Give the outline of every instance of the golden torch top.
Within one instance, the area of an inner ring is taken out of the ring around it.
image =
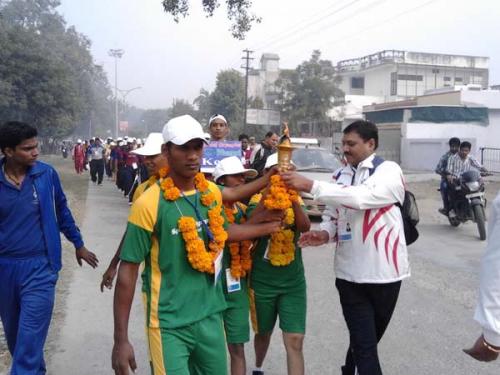
[[[280,139],[279,143],[277,147],[278,151],[278,165],[280,169],[284,171],[289,169],[291,162],[291,158],[294,147],[292,146],[289,134],[288,124],[285,122],[282,124],[284,125],[283,134]]]

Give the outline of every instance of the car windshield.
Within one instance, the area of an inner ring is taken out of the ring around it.
[[[334,155],[323,149],[302,148],[304,149],[297,149],[293,152],[292,159],[296,166],[298,170],[323,170],[326,172],[332,172],[339,168],[341,165],[337,158]]]

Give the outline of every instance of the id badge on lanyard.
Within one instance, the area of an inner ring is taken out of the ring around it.
[[[227,289],[228,293],[236,292],[241,290],[241,285],[240,278],[235,278],[232,276],[230,268],[226,268],[226,277]]]
[[[340,242],[347,242],[352,241],[352,231],[351,224],[348,217],[347,213],[347,209],[343,209],[339,212],[342,213],[340,214],[337,222],[338,234],[338,238]]]

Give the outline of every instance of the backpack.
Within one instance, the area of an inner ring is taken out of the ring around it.
[[[419,233],[416,227],[419,221],[419,213],[417,204],[416,199],[413,193],[405,189],[404,200],[402,204],[398,202],[396,204],[400,209],[403,221],[406,244],[409,245],[415,242],[419,238]],[[378,156],[375,156],[372,163],[373,163],[374,167],[369,170],[370,177],[374,172],[377,167],[384,162],[384,159]]]

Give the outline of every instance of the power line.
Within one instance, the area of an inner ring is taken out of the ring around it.
[[[298,40],[303,41],[308,38],[319,34],[330,28],[335,27],[352,19],[355,18],[363,13],[372,9],[378,6],[387,1],[388,0],[377,0],[359,9],[358,9],[335,23],[332,23],[302,35],[298,35],[298,37],[282,45],[278,44],[278,48],[281,50],[288,48],[288,47],[296,44]]]
[[[382,21],[378,21],[374,24],[358,31],[358,32],[351,35],[347,37],[340,38],[327,43],[321,46],[322,47],[333,45],[350,39],[369,30],[379,27],[384,26],[388,22],[390,22],[397,18],[398,18],[412,12],[416,11],[440,0],[430,0],[426,2],[392,16],[387,18]]]
[[[297,31],[300,31],[328,17],[337,13],[361,0],[352,0],[349,4],[342,6],[338,9],[319,18],[311,21],[311,17],[315,17],[318,15],[323,15],[327,11],[332,8],[338,6],[338,4],[333,4],[322,10],[314,13],[298,22],[298,23],[294,28],[281,31],[272,38],[270,43],[269,40],[265,41],[266,44],[261,47],[252,47],[253,50],[261,50],[269,46],[286,37],[281,38],[282,35],[290,35]],[[239,60],[232,60],[233,62],[228,65],[233,66],[239,64]],[[308,24],[302,27],[301,26],[304,22],[308,22]]]
[[[349,3],[337,9],[330,13],[323,16],[324,12],[333,7],[337,6],[338,4],[332,5],[321,11],[316,13],[312,16],[307,17],[298,23],[294,28],[285,30],[279,33],[273,37],[265,41],[263,46],[253,47],[256,50],[261,50],[273,44],[282,39],[286,39],[288,36],[305,29],[333,15],[338,13],[347,8],[362,0],[354,0]],[[319,14],[323,15],[320,17],[321,18],[311,20],[310,21],[311,17],[315,17]],[[305,26],[299,26],[303,23],[309,21]]]

